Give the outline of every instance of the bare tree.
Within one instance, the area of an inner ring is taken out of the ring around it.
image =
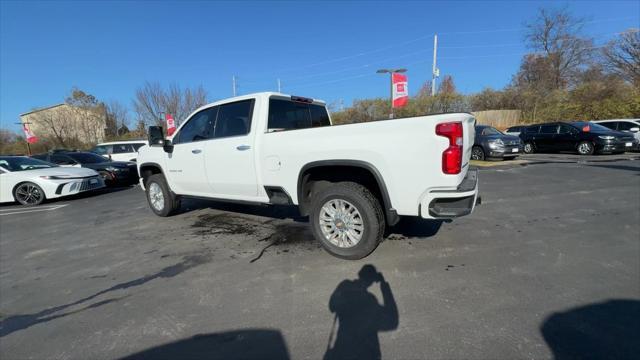
[[[119,136],[121,129],[128,129],[128,115],[129,115],[127,107],[121,103],[115,100],[113,100],[106,104],[107,120],[107,128],[112,136]]]
[[[137,113],[139,119],[143,121],[147,124],[153,124],[162,125],[164,121],[163,113],[168,113],[173,115],[176,120],[181,121],[185,119],[191,112],[201,106],[206,104],[207,100],[207,94],[202,86],[184,89],[173,82],[166,90],[157,82],[146,82],[142,87],[137,90],[133,104],[135,112]]]
[[[548,62],[551,73],[552,83],[555,89],[562,89],[570,85],[574,77],[589,59],[593,49],[593,41],[580,35],[584,21],[573,17],[566,8],[557,10],[540,9],[536,20],[532,23],[527,24],[526,40],[531,48],[539,52]]]
[[[630,29],[620,34],[618,38],[611,41],[603,48],[602,53],[604,60],[604,65],[611,71],[620,75],[623,79],[632,83],[640,88],[640,29]]]
[[[107,116],[106,107],[104,103],[98,101],[94,96],[74,87],[70,95],[65,99],[65,103],[70,106],[66,110],[72,114],[66,121],[71,123],[78,130],[74,133],[79,136],[78,142],[86,144],[90,144],[98,142],[104,138],[107,121]]]

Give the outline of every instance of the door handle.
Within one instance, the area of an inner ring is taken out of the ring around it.
[[[200,149],[194,149],[191,151],[193,154],[197,154],[201,153],[202,150]]]
[[[240,145],[236,147],[237,150],[242,151],[247,150],[251,148],[251,146],[247,145]]]

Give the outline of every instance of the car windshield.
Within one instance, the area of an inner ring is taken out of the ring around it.
[[[74,160],[81,164],[98,163],[106,162],[109,161],[108,159],[99,155],[92,153],[83,152],[80,152],[76,153],[66,153],[65,155],[69,156],[70,157]]]
[[[608,132],[612,131],[612,130],[604,126],[591,122],[573,122],[571,124],[581,129],[585,127],[585,126],[589,126],[591,131],[602,132]]]
[[[10,171],[22,171],[56,167],[57,165],[53,164],[40,160],[28,157],[20,156],[14,157],[0,157],[0,166],[1,166]]]
[[[486,127],[482,129],[482,135],[498,135],[502,134],[500,131],[492,127]]]

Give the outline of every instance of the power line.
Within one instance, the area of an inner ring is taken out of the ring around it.
[[[350,55],[342,56],[325,60],[318,62],[300,66],[277,69],[272,72],[280,73],[287,72],[314,67],[347,60],[360,57],[371,54],[376,53],[403,46],[425,39],[432,38],[434,34],[428,34],[416,38],[374,49],[365,51]],[[438,35],[453,35],[476,34],[480,34],[502,32],[508,32],[519,31],[529,29],[526,27],[519,27],[515,28],[493,29],[467,31],[445,32],[439,32]],[[584,24],[624,20],[637,19],[637,17],[626,17],[622,18],[611,18],[595,20],[587,20],[578,22],[575,24]]]

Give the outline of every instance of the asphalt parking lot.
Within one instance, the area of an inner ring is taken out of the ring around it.
[[[305,222],[288,209],[231,205],[201,201],[187,201],[181,214],[166,219],[153,216],[139,187],[124,188],[47,204],[45,210],[30,212],[16,206],[0,206],[0,359],[65,359],[248,358],[315,359],[356,355],[364,358],[413,359],[436,358],[635,358],[640,351],[640,161],[633,156],[584,158],[566,162],[533,155],[520,164],[480,168],[480,187],[483,203],[472,215],[446,223],[404,218],[372,255],[360,261],[343,261],[326,254],[313,240]]]

